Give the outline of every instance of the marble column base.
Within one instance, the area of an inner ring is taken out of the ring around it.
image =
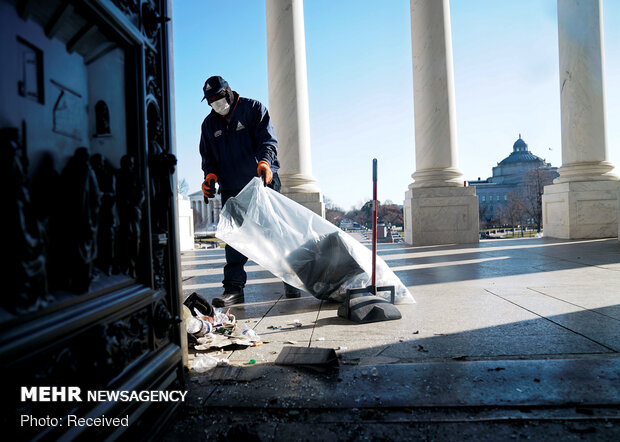
[[[281,193],[320,193],[319,189],[316,185],[316,180],[310,175],[299,173],[278,173],[282,184]]]
[[[415,246],[450,244],[479,243],[479,227],[478,200],[474,187],[435,187],[411,188],[406,192],[404,204],[405,242]]]
[[[554,184],[567,183],[565,182],[600,181],[618,181],[619,177],[612,173],[614,168],[613,164],[607,161],[595,161],[591,162],[585,162],[563,165],[558,170],[560,176],[554,180]]]
[[[617,237],[618,233],[619,207],[619,195],[620,181],[582,181],[549,185],[545,187],[542,199],[543,219],[543,232],[546,237],[569,239]]]
[[[324,218],[325,216],[325,207],[323,202],[321,192],[310,192],[306,193],[292,192],[286,192],[283,190],[280,192],[287,197],[312,211],[320,216]]]
[[[618,203],[617,220],[618,218],[618,229],[617,233],[619,243],[620,241],[620,187],[617,193]]]
[[[411,184],[410,188],[435,187],[463,187],[463,173],[458,168],[450,167],[444,168],[433,168],[419,169],[411,175],[415,181]]]
[[[620,189],[619,187],[617,198],[618,196],[618,210],[617,214],[618,220],[618,231],[617,233],[618,237],[618,241],[620,241]]]

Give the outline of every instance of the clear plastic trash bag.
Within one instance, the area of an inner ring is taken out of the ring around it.
[[[371,251],[349,235],[315,213],[264,185],[260,178],[253,178],[237,196],[229,199],[221,212],[216,234],[218,238],[289,284],[307,292],[320,299],[342,302],[348,288],[365,288],[371,283],[372,261]],[[412,295],[381,258],[376,258],[376,286],[395,286],[395,303],[415,303]],[[380,292],[379,296],[389,300],[390,292]]]

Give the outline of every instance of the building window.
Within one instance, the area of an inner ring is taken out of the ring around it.
[[[507,201],[507,196],[508,195],[504,194],[504,200]]]
[[[500,195],[497,195],[496,200],[499,201],[500,201]]]
[[[21,38],[17,36],[19,63],[18,70],[19,74],[18,87],[18,91],[19,95],[38,102],[44,105],[43,64],[43,51]]]
[[[486,198],[483,194],[481,197],[481,201],[484,202],[486,201]]]

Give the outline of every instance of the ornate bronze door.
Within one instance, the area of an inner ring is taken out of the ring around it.
[[[2,368],[3,428],[17,427],[22,437],[113,437],[121,435],[145,439],[159,430],[180,403],[176,401],[87,400],[86,391],[165,391],[184,390],[180,320],[180,291],[175,199],[175,163],[171,122],[168,0],[0,0],[1,78],[0,130],[2,197],[5,222],[3,246],[2,279],[8,287],[0,298],[0,357]],[[79,387],[82,402],[59,396],[48,403],[22,396],[24,387]],[[128,418],[120,425],[69,425],[66,416]],[[46,417],[60,419],[40,426]],[[23,415],[37,420],[24,421]]]

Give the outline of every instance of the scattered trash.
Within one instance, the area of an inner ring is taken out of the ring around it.
[[[237,339],[232,339],[229,341],[230,343],[231,344],[243,346],[247,347],[254,346],[255,343],[252,341],[248,339],[236,338]]]
[[[537,383],[541,382],[539,378],[534,378],[534,382],[538,382]]]
[[[277,326],[268,326],[267,329],[275,330],[279,330],[281,328]]]
[[[460,361],[465,360],[467,359],[467,355],[458,355],[460,356],[456,356],[452,357],[452,360],[455,360]]]
[[[192,363],[192,370],[198,373],[202,373],[210,370],[216,367],[219,363],[219,359],[209,355],[197,354],[194,359]]]
[[[254,330],[250,328],[246,328],[242,333],[242,335],[251,341],[259,341],[261,340],[259,336]]]
[[[370,370],[370,375],[373,377],[377,377],[378,375],[378,369],[376,367],[372,367]]]
[[[316,339],[319,341],[325,341],[325,338],[324,337],[320,337]]]
[[[419,330],[417,330],[412,333],[413,334],[419,334]]]
[[[412,347],[417,348],[418,351],[423,352],[428,352],[427,348],[426,350],[422,345],[415,345]]]
[[[488,371],[498,371],[505,370],[505,368],[503,367],[495,367],[497,368],[492,368],[486,370]]]
[[[297,327],[301,327],[302,325],[300,321],[301,320],[295,319],[293,323],[294,326]]]
[[[197,338],[198,345],[194,345],[194,350],[208,350],[214,348],[221,348],[236,344],[243,345],[243,340],[238,340],[232,339],[228,336],[215,333],[211,333],[205,336]],[[252,342],[248,340],[246,346],[251,346]]]
[[[250,359],[248,362],[248,364],[252,365],[255,364],[256,364],[256,360],[254,359]]]
[[[344,351],[342,350],[346,350],[349,348],[345,346],[340,346],[335,350],[340,350]]]
[[[186,326],[186,331],[197,336],[204,336],[212,332],[213,328],[212,324],[208,321],[199,317],[191,317],[187,319]]]
[[[298,344],[297,343],[297,342],[292,340],[288,340],[287,343],[294,345]]]
[[[191,316],[191,311],[198,311],[197,316],[205,315],[208,316],[212,316],[214,311],[213,306],[209,302],[209,301],[202,297],[197,292],[193,292],[187,297],[183,303],[183,306],[187,308]]]
[[[295,347],[285,346],[275,361],[275,365],[284,365],[299,366],[321,372],[325,372],[332,367],[338,366],[338,359],[335,353],[334,349],[327,348],[305,347]]]

